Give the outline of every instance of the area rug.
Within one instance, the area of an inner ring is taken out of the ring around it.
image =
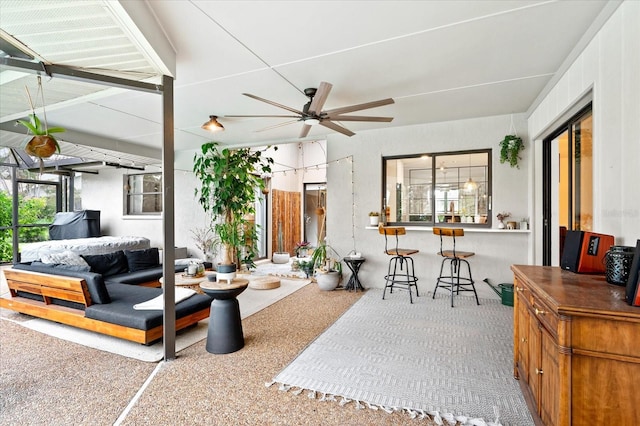
[[[8,320],[27,328],[62,339],[107,352],[113,353],[147,362],[158,362],[164,358],[164,350],[162,342],[148,346],[53,322],[21,314],[1,308],[0,317],[4,320]],[[308,280],[288,279],[281,279],[281,286],[275,289],[259,290],[248,288],[238,296],[241,314],[241,318],[245,318],[265,308],[298,290],[312,281]],[[195,326],[179,332],[176,337],[176,353],[206,338],[207,334],[208,318],[201,321]]]
[[[450,299],[444,295],[435,299],[429,294],[416,298],[411,305],[403,291],[389,295],[382,301],[382,290],[369,289],[362,298],[302,352],[267,385],[279,384],[279,390],[307,394],[311,398],[336,401],[340,405],[381,409],[391,412],[401,410],[413,418],[430,418],[439,424],[506,425],[534,425],[517,382],[513,376],[513,308],[502,305],[499,301],[481,299],[479,307],[473,298],[456,296],[454,309],[450,305]]]

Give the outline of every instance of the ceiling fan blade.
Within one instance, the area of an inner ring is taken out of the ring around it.
[[[316,114],[320,113],[332,88],[332,84],[325,82],[321,82],[313,98],[309,108],[309,113]]]
[[[387,117],[365,116],[345,116],[335,115],[328,118],[334,121],[354,121],[377,122],[391,122],[393,119],[393,117]]]
[[[366,103],[349,106],[326,111],[322,112],[325,114],[330,116],[337,115],[367,109],[373,108],[386,105],[393,104],[394,102],[393,98],[389,98],[380,100]]]
[[[270,130],[276,128],[285,126],[299,121],[301,120],[297,119],[295,120],[291,120],[283,123],[279,123],[275,125],[270,126],[254,131],[256,132],[260,132]]]
[[[347,129],[329,120],[321,120],[319,124],[326,127],[343,134],[350,137],[351,136],[355,135],[356,134]]]
[[[254,99],[264,102],[269,104],[289,111],[300,115],[304,115],[304,113],[303,112],[287,106],[268,100],[251,94],[245,93],[242,94],[244,95]]]
[[[299,116],[295,115],[226,115],[222,117],[229,118],[300,118]]]
[[[305,124],[304,124],[300,133],[299,138],[303,138],[307,136],[312,127],[311,125]]]

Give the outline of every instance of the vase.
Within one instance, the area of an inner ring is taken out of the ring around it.
[[[505,225],[503,221],[499,221],[498,224],[498,228],[500,229],[504,229],[505,227]]]
[[[379,222],[379,216],[369,216],[370,222],[370,226],[378,226]]]

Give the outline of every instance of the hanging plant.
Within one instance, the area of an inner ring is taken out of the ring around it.
[[[65,132],[65,129],[61,127],[48,127],[47,123],[44,98],[40,76],[38,76],[38,91],[41,96],[43,111],[44,122],[39,119],[35,112],[35,108],[28,88],[25,86],[26,91],[30,107],[32,112],[29,117],[28,121],[18,119],[18,123],[25,127],[32,136],[27,138],[25,142],[24,149],[27,154],[40,158],[42,168],[42,158],[47,158],[57,152],[60,153],[60,147],[58,142],[52,134],[57,133]]]
[[[29,117],[29,121],[21,120],[17,121],[26,128],[33,136],[27,139],[24,149],[27,154],[41,158],[47,158],[57,152],[60,153],[60,147],[58,142],[52,133],[58,133],[66,131],[61,127],[46,127],[34,112]]]
[[[500,163],[508,162],[511,167],[519,168],[518,161],[522,159],[519,156],[519,152],[524,149],[524,143],[520,137],[510,134],[512,135],[506,135],[503,140],[499,142],[500,148]]]

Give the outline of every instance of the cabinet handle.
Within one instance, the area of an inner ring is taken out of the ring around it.
[[[535,371],[535,373],[541,375],[543,374],[543,370],[541,369],[536,368]]]
[[[522,287],[517,287],[517,291],[524,291],[524,288]]]
[[[522,339],[521,337],[521,342],[526,343],[527,341],[527,339],[523,337]]]
[[[535,308],[535,312],[537,315],[541,315],[546,314],[546,311],[537,309],[538,308]]]

